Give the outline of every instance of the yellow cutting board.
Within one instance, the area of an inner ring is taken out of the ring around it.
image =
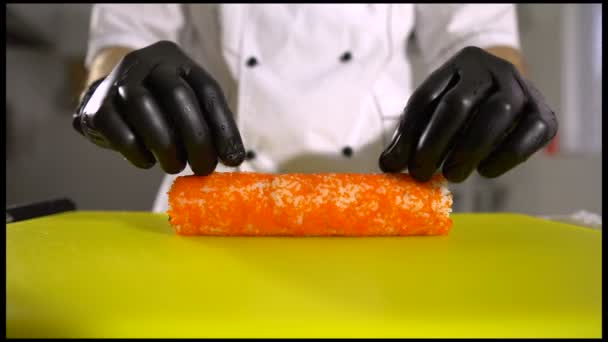
[[[601,231],[512,214],[454,214],[454,228],[447,237],[338,238],[275,238],[183,237],[174,235],[165,215],[127,212],[73,212],[6,225],[7,250],[6,291],[7,337],[402,337],[601,337]]]

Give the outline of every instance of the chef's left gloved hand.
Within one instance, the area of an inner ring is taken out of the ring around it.
[[[399,172],[407,167],[411,176],[420,181],[428,181],[441,166],[444,175],[450,182],[463,182],[476,168],[481,176],[491,178],[499,176],[521,163],[550,142],[557,132],[558,124],[554,113],[534,86],[523,78],[512,64],[479,48],[467,46],[429,76],[414,92],[408,101],[393,140],[379,158],[380,166],[384,172]]]

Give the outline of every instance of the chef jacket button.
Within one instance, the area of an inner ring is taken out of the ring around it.
[[[347,157],[351,157],[353,153],[353,151],[351,147],[347,146],[342,149],[342,154]]]
[[[349,51],[345,51],[340,57],[340,61],[344,63],[345,63],[351,60],[352,58],[352,53]]]
[[[248,67],[255,67],[258,63],[258,62],[257,58],[253,57],[249,57],[246,63]]]
[[[252,150],[248,150],[246,153],[246,159],[249,160],[254,159],[255,157],[255,152]]]

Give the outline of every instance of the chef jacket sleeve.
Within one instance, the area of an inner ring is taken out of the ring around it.
[[[431,71],[439,67],[449,58],[466,46],[476,46],[482,48],[499,45],[508,46],[519,49],[520,45],[519,34],[517,22],[516,7],[512,4],[416,4],[415,9],[415,19],[414,34],[421,56]]]
[[[161,40],[170,40],[179,44],[180,33],[186,23],[182,4],[109,4],[94,4],[92,8],[90,24],[88,48],[84,63],[88,67],[98,52],[105,47],[114,46],[121,46],[139,49]]]

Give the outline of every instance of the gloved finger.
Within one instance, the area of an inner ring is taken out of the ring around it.
[[[153,154],[159,162],[163,170],[170,174],[174,174],[178,173],[184,169],[186,164],[186,159],[185,152],[181,150],[177,143],[177,138],[173,129],[167,119],[167,117],[154,99],[152,94],[142,86],[123,86],[118,89],[121,98],[124,103],[122,107],[123,118],[135,132],[137,136],[141,138],[145,145]]]
[[[427,125],[420,136],[413,155],[408,164],[408,169],[412,177],[420,181],[428,181],[439,167],[449,150],[450,144],[459,132],[464,128],[467,121],[472,115],[483,98],[487,97],[492,87],[492,79],[489,75],[480,81],[471,81],[463,79],[444,95],[439,102]]]
[[[482,159],[486,157],[499,142],[503,139],[509,128],[515,125],[517,119],[517,115],[521,112],[523,105],[521,94],[515,96],[511,93],[500,92],[492,95],[481,105],[462,135],[459,135],[452,150],[449,153],[443,165],[443,174],[450,182],[462,182],[473,172]]]
[[[76,132],[82,135],[84,135],[84,134],[81,123],[82,121],[82,114],[78,113],[74,113],[72,117],[72,126],[75,131],[76,129]]]
[[[93,137],[93,142],[98,145],[105,148],[111,148],[105,138],[97,134],[92,123],[93,118],[100,110],[102,106],[106,102],[111,98],[110,93],[116,94],[115,89],[111,86],[111,82],[105,78],[101,78],[90,85],[82,100],[73,116],[72,126],[79,133],[86,136]],[[111,102],[109,105],[112,106]]]
[[[237,166],[242,163],[245,157],[245,149],[238,129],[233,114],[229,108],[227,102],[221,89],[217,83],[209,74],[199,67],[194,66],[188,72],[184,72],[183,77],[191,87],[196,95],[203,110],[208,124],[211,129],[215,147],[219,157],[226,166]]]
[[[382,153],[379,159],[379,166],[385,172],[398,172],[402,170],[406,167],[415,147],[415,143],[418,139],[429,119],[442,95],[451,88],[456,80],[456,76],[453,69],[445,68],[441,68],[432,73],[413,93],[410,97],[401,117],[399,125],[391,142]]]
[[[525,80],[518,73],[514,74],[527,102],[528,107],[527,112],[534,113],[534,115],[538,115],[539,119],[545,122],[548,126],[548,130],[552,136],[551,139],[557,134],[558,128],[558,124],[556,115],[546,101],[543,95],[532,83]]]
[[[187,153],[187,158],[193,172],[198,175],[209,175],[214,171],[218,161],[210,130],[193,91],[187,83],[180,78],[176,67],[166,64],[157,66],[146,78],[146,85],[161,105],[165,113],[169,114],[172,122]]]
[[[95,139],[91,134],[99,134],[98,139],[102,138],[108,141],[109,147],[119,152],[130,162],[138,168],[148,169],[155,165],[156,160],[150,151],[146,149],[144,145],[134,132],[122,118],[116,109],[115,104],[110,100],[106,100],[100,107],[98,112],[93,116],[85,115],[85,118],[92,118],[92,124],[95,129],[91,131],[87,130],[87,135]]]
[[[533,154],[547,144],[555,135],[557,131],[557,127],[543,118],[541,114],[537,112],[529,112],[524,114],[520,121],[515,128],[495,150],[488,157],[481,161],[477,169],[480,175],[489,178],[494,178],[499,176],[525,161]]]

